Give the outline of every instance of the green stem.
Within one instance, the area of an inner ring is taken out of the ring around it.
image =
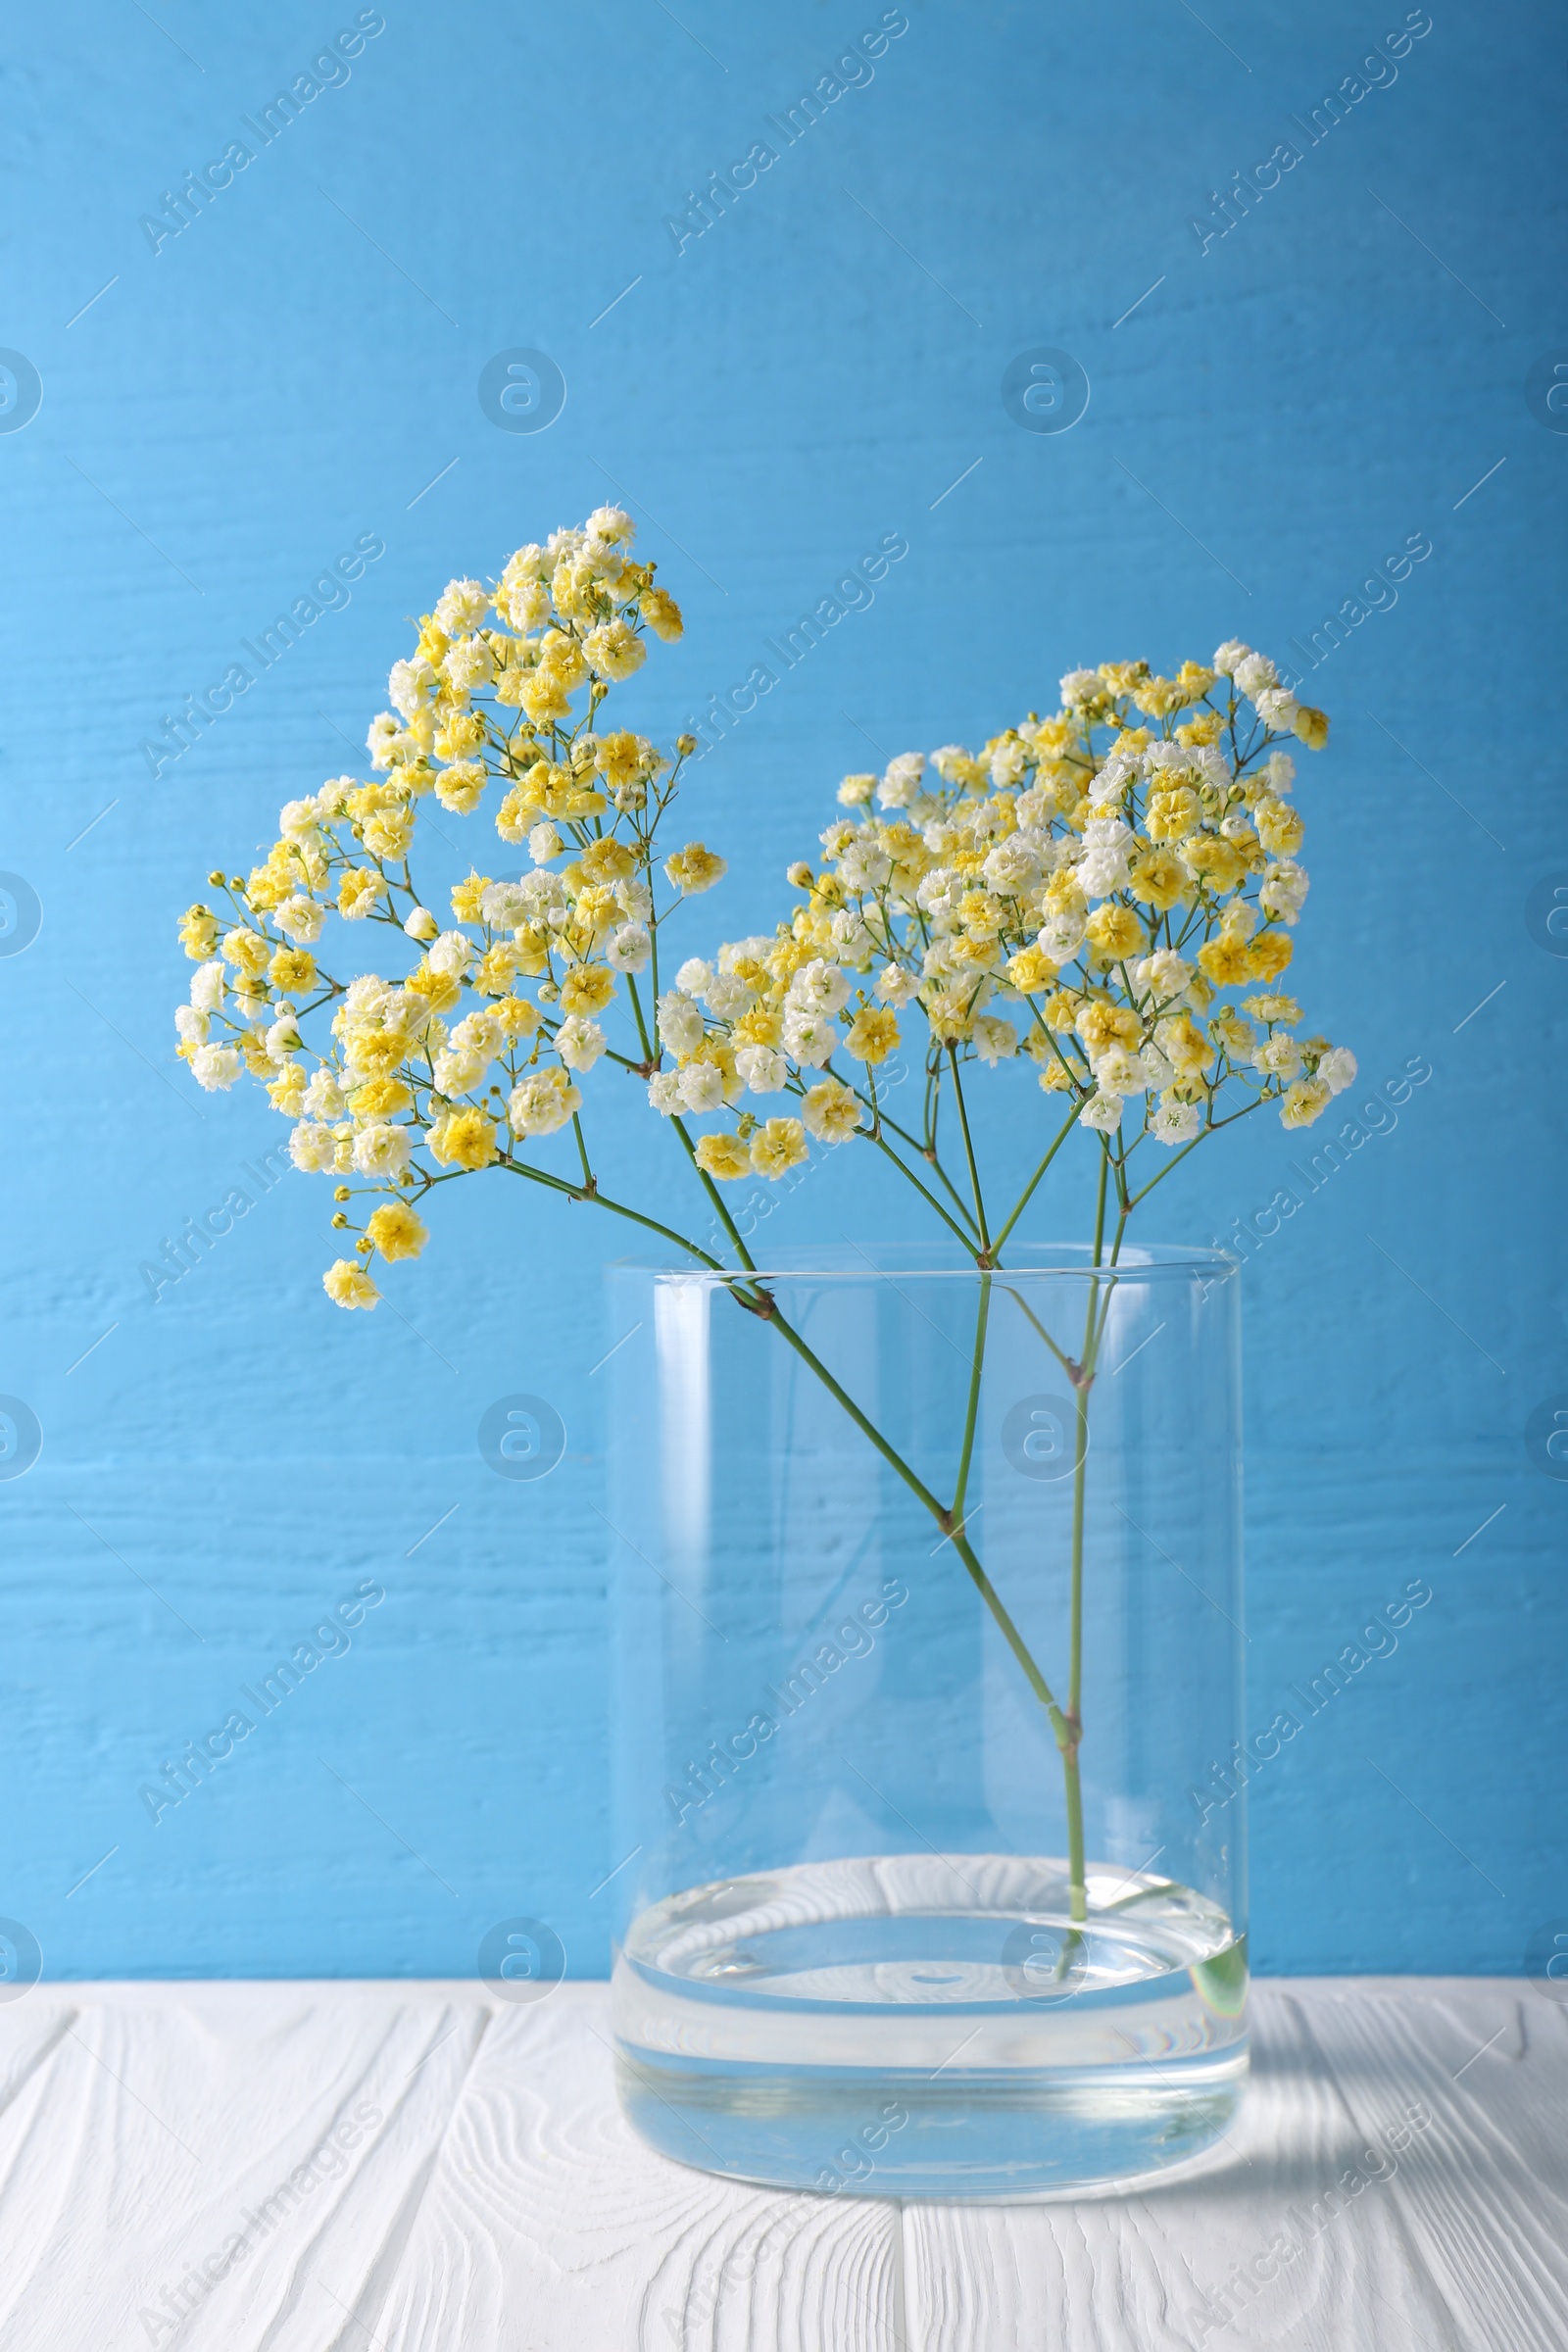
[[[1066,1122],[1047,1152],[993,1245],[992,1253],[994,1257],[1000,1252],[1050,1166],[1055,1154],[1077,1122],[1078,1112],[1075,1104]]]
[[[992,1275],[983,1269],[980,1278],[980,1289],[965,1424],[952,1514],[956,1524],[961,1527],[975,1437],[989,1315]]]
[[[974,1221],[979,1232],[983,1250],[989,1255],[991,1247],[977,1167],[958,1072],[956,1049],[951,1045],[947,1048],[974,1201]]]

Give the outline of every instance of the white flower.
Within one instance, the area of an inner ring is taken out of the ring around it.
[[[313,798],[291,800],[285,804],[279,814],[278,825],[279,835],[286,839],[301,841],[310,837],[316,830],[318,811],[317,801]]]
[[[589,538],[603,541],[624,550],[630,547],[636,534],[633,519],[623,511],[608,505],[595,510],[587,518],[586,530]]]
[[[554,824],[547,821],[533,825],[527,836],[527,847],[530,858],[536,866],[546,865],[562,852],[564,846],[562,838]]]
[[[990,754],[989,770],[993,785],[1002,789],[1011,788],[1021,780],[1028,762],[1028,751],[1022,741],[1015,738],[1001,744]]]
[[[1150,1043],[1140,1049],[1137,1057],[1147,1090],[1155,1091],[1169,1085],[1175,1074],[1172,1064],[1156,1045]]]
[[[325,907],[302,894],[294,894],[282,902],[275,910],[273,919],[277,926],[295,945],[312,945],[319,938],[325,919]]]
[[[1249,652],[1237,661],[1232,671],[1234,682],[1240,692],[1255,702],[1260,691],[1274,686],[1277,682],[1277,671],[1272,660],[1260,654]]]
[[[662,1044],[678,1054],[688,1054],[695,1051],[704,1034],[705,1024],[701,1007],[689,997],[675,989],[659,996],[658,1003],[659,1029]]]
[[[972,1041],[980,1059],[994,1067],[1001,1058],[1010,1058],[1016,1054],[1018,1046],[1017,1033],[1011,1023],[1000,1017],[981,1013],[974,1017],[971,1030]]]
[[[300,1050],[302,1043],[295,1015],[286,1012],[269,1027],[266,1039],[266,1050],[270,1060],[280,1065],[289,1054]]]
[[[845,1005],[850,992],[849,978],[839,966],[820,958],[814,958],[802,966],[793,976],[788,987],[787,1004],[791,1011],[830,1018]]]
[[[879,889],[887,883],[892,874],[892,858],[879,844],[861,839],[850,844],[840,858],[838,871],[846,888],[858,894]]]
[[[1258,902],[1267,914],[1283,920],[1289,926],[1295,925],[1308,891],[1309,879],[1305,871],[1293,859],[1283,859],[1270,867],[1258,895]]]
[[[1016,897],[1036,883],[1040,875],[1040,859],[1031,844],[1019,835],[1013,835],[994,848],[987,857],[982,871],[988,888],[999,895]]]
[[[331,1071],[322,1065],[313,1075],[307,1088],[304,1100],[306,1109],[313,1119],[328,1122],[342,1118],[348,1106]]]
[[[678,1090],[682,1106],[695,1113],[707,1113],[721,1107],[723,1101],[723,1074],[717,1065],[710,1062],[690,1062],[678,1074]]]
[[[629,922],[618,927],[610,938],[605,951],[607,960],[614,970],[630,973],[640,972],[649,962],[651,952],[651,939],[646,925],[640,922]]]
[[[489,604],[489,594],[481,583],[471,578],[451,580],[434,607],[434,617],[439,627],[449,638],[477,629],[485,617]]]
[[[210,1013],[220,1009],[225,990],[224,966],[220,959],[214,959],[201,964],[192,976],[189,1004],[199,1011]]]
[[[334,1172],[336,1163],[336,1143],[330,1128],[323,1124],[302,1121],[293,1128],[289,1141],[290,1155],[296,1168],[307,1173]]]
[[[564,1125],[581,1105],[581,1091],[557,1068],[533,1070],[514,1088],[508,1102],[508,1120],[514,1134],[522,1138],[551,1135]]]
[[[647,924],[652,916],[652,894],[646,882],[639,876],[630,876],[622,879],[613,886],[613,896],[616,904],[633,923]]]
[[[1080,668],[1064,674],[1059,682],[1060,698],[1064,707],[1074,707],[1086,704],[1101,692],[1101,681],[1097,670],[1092,668]]]
[[[1113,1133],[1119,1128],[1123,1110],[1123,1101],[1119,1096],[1097,1092],[1085,1104],[1079,1115],[1079,1124],[1105,1133]]]
[[[696,999],[703,999],[714,975],[712,965],[701,958],[691,957],[683,962],[676,972],[676,988],[684,994]]]
[[[919,976],[903,965],[888,963],[878,976],[874,992],[883,1004],[899,1009],[911,1001],[917,993],[920,984]]]
[[[527,903],[520,883],[508,881],[489,883],[480,896],[480,909],[483,921],[493,929],[514,930],[527,920]]]
[[[671,1070],[659,1072],[650,1082],[648,1092],[649,1105],[666,1117],[673,1116],[684,1107],[680,1087],[681,1072]]]
[[[377,1122],[362,1129],[353,1140],[353,1163],[357,1173],[383,1180],[395,1177],[408,1165],[411,1153],[411,1139],[408,1129],[386,1122]]]
[[[389,698],[405,721],[412,719],[437,684],[435,671],[427,660],[418,658],[414,661],[401,661],[393,664],[388,683]]]
[[[719,973],[710,980],[707,989],[707,1002],[710,1012],[720,1020],[731,1021],[740,1016],[754,1001],[756,992],[746,980],[734,973]]]
[[[428,950],[427,961],[431,970],[441,975],[456,978],[463,978],[475,958],[474,946],[466,933],[460,930],[448,930],[438,936]]]
[[[1106,1096],[1128,1097],[1144,1092],[1148,1082],[1141,1060],[1120,1045],[1109,1048],[1091,1063],[1100,1093]]]
[[[789,1052],[801,1067],[823,1067],[841,1043],[839,1033],[832,1022],[806,1010],[791,1008],[787,1013],[785,1025],[785,1042]]]
[[[555,1038],[555,1048],[563,1062],[573,1071],[590,1071],[607,1048],[608,1040],[599,1024],[583,1015],[574,1014],[563,1022]]]
[[[443,1051],[434,1055],[433,1076],[435,1086],[444,1096],[455,1097],[469,1094],[481,1084],[491,1057],[481,1053],[460,1050]]]
[[[490,682],[494,674],[495,664],[490,647],[481,636],[466,636],[459,639],[450,646],[440,664],[442,674],[449,685],[461,692],[466,692]]]
[[[241,1074],[242,1062],[238,1050],[228,1046],[205,1044],[198,1047],[191,1058],[191,1070],[199,1084],[207,1091],[225,1091],[235,1083]]]
[[[736,1069],[749,1091],[760,1095],[782,1091],[788,1079],[788,1058],[783,1053],[765,1046],[753,1044],[740,1047],[735,1055]]]
[[[1120,818],[1091,820],[1085,827],[1084,851],[1075,870],[1079,886],[1092,897],[1102,898],[1125,886],[1129,874],[1129,856],[1137,838]]]
[[[198,1046],[205,1045],[210,1033],[210,1016],[206,1011],[189,1004],[181,1004],[174,1009],[174,1020],[176,1031],[182,1042]]]
[[[1272,752],[1264,764],[1264,770],[1270,790],[1277,795],[1286,795],[1291,789],[1296,775],[1296,762],[1290,754],[1280,751]]]
[[[1221,645],[1214,654],[1211,665],[1219,674],[1234,675],[1239,664],[1251,658],[1251,650],[1240,640],[1230,640]]]
[[[1298,1043],[1286,1033],[1280,1033],[1263,1040],[1255,1050],[1252,1058],[1254,1067],[1263,1073],[1288,1083],[1299,1075],[1302,1067],[1302,1056]]]
[[[1185,992],[1192,980],[1192,967],[1175,951],[1166,948],[1141,959],[1134,968],[1134,976],[1139,988],[1151,994],[1161,1012]]]
[[[370,755],[372,766],[384,770],[392,764],[393,748],[403,734],[391,712],[381,712],[371,721],[367,737],[367,749]]]
[[[919,795],[925,764],[923,755],[915,752],[896,756],[890,762],[877,792],[878,803],[884,808],[906,808]]]
[[[1149,1132],[1161,1144],[1172,1148],[1191,1142],[1199,1133],[1201,1123],[1200,1111],[1198,1105],[1163,1097],[1149,1120]]]
[[[1357,1064],[1355,1056],[1348,1048],[1336,1047],[1323,1055],[1318,1064],[1317,1074],[1329,1087],[1332,1095],[1338,1095],[1354,1082],[1357,1074]]]
[[[930,755],[931,763],[945,782],[952,783],[968,763],[970,756],[961,746],[951,744],[939,748]]]
[[[1269,687],[1260,690],[1254,699],[1256,710],[1267,725],[1279,731],[1291,731],[1299,706],[1294,694],[1281,687]]]
[[[1075,957],[1085,937],[1085,918],[1077,913],[1064,911],[1047,914],[1037,936],[1037,944],[1050,958],[1059,965],[1065,965]]]
[[[429,910],[421,906],[416,906],[410,911],[402,926],[407,936],[419,943],[435,939],[438,934],[439,926],[435,917]]]

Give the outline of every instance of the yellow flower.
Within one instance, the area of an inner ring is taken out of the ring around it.
[[[1288,1129],[1308,1126],[1318,1118],[1332,1098],[1332,1092],[1326,1081],[1315,1076],[1297,1080],[1286,1089],[1281,1101],[1281,1123]]]
[[[1274,857],[1291,857],[1300,848],[1304,837],[1304,823],[1299,811],[1290,805],[1271,797],[1260,801],[1256,810],[1257,836],[1264,850]]]
[[[537,1007],[527,999],[514,996],[505,996],[492,1007],[501,1024],[508,1043],[514,1044],[532,1035],[539,1025],[540,1017]]]
[[[1098,1056],[1111,1047],[1119,1045],[1134,1050],[1142,1041],[1142,1023],[1137,1013],[1129,1006],[1095,999],[1075,1008],[1074,1026],[1091,1054]]]
[[[480,1108],[471,1107],[447,1111],[430,1130],[429,1143],[431,1152],[440,1162],[472,1171],[486,1167],[496,1156],[494,1122]]]
[[[298,948],[280,948],[271,957],[269,967],[270,979],[279,992],[286,995],[306,994],[315,984],[317,969],[314,957],[309,951]]]
[[[1301,1007],[1294,998],[1281,992],[1271,992],[1252,996],[1245,1001],[1245,1010],[1268,1024],[1286,1023],[1294,1024],[1301,1019]]]
[[[518,967],[517,950],[509,942],[501,942],[491,947],[481,958],[473,975],[473,985],[482,995],[501,996],[509,992]]]
[[[1190,893],[1191,883],[1186,868],[1173,851],[1161,848],[1144,852],[1133,861],[1129,885],[1132,895],[1141,902],[1168,912]]]
[[[1330,720],[1322,710],[1301,704],[1297,710],[1294,723],[1295,731],[1298,739],[1309,748],[1315,750],[1327,747]]]
[[[1048,1091],[1071,1091],[1073,1080],[1071,1072],[1063,1060],[1055,1053],[1050,1053],[1043,1060],[1039,1075],[1039,1083],[1042,1089]]]
[[[352,1092],[348,1102],[356,1118],[367,1123],[390,1119],[398,1112],[412,1106],[414,1098],[408,1086],[391,1075],[371,1077]]]
[[[1246,977],[1253,980],[1272,981],[1278,978],[1291,962],[1294,952],[1293,943],[1283,931],[1269,929],[1259,933],[1249,948]]]
[[[788,1117],[771,1117],[756,1130],[752,1138],[750,1156],[752,1169],[771,1180],[778,1180],[790,1168],[806,1160],[808,1154],[804,1126],[799,1119]]]
[[[630,677],[646,661],[646,647],[630,623],[623,616],[592,628],[584,642],[584,652],[595,672],[607,681],[618,682]]]
[[[613,997],[615,985],[614,975],[607,965],[580,963],[569,968],[562,982],[560,1004],[564,1014],[593,1014],[604,1008]]]
[[[1222,934],[1206,942],[1198,952],[1198,962],[1207,977],[1218,987],[1237,986],[1254,976],[1250,947],[1246,941],[1234,936]]]
[[[217,920],[205,906],[196,904],[188,909],[179,926],[178,937],[185,954],[192,961],[204,961],[212,956],[217,941]]]
[[[397,861],[405,858],[414,838],[416,817],[413,808],[406,806],[378,812],[368,819],[362,830],[367,849],[376,858]]]
[[[708,850],[702,842],[692,842],[665,860],[664,870],[671,883],[686,895],[694,895],[711,888],[727,872],[727,860]]]
[[[252,979],[258,979],[267,968],[271,951],[270,942],[266,937],[243,927],[236,927],[223,936],[222,949],[226,959]]]
[[[809,1089],[804,1099],[805,1125],[818,1141],[837,1144],[855,1133],[859,1125],[859,1103],[852,1090],[833,1080],[826,1080]]]
[[[1156,842],[1182,840],[1198,826],[1202,811],[1197,794],[1187,785],[1154,790],[1150,797],[1145,819],[1145,829],[1150,839]]]
[[[304,1066],[297,1062],[289,1062],[267,1089],[273,1107],[285,1116],[296,1119],[302,1114],[308,1079]]]
[[[422,959],[404,984],[409,991],[423,998],[432,1012],[443,1014],[454,1008],[462,998],[462,981],[455,975],[432,970],[426,959]]]
[[[544,726],[566,719],[570,713],[569,688],[564,683],[558,670],[543,663],[523,677],[517,690],[519,703],[533,725]]]
[[[1246,869],[1238,849],[1229,841],[1211,834],[1200,833],[1188,839],[1183,850],[1183,859],[1190,871],[1201,879],[1213,893],[1222,895],[1231,891],[1242,878]]]
[[[339,1258],[322,1276],[323,1287],[328,1297],[340,1307],[373,1309],[378,1302],[380,1295],[371,1279],[354,1260]]]
[[[856,1013],[845,1038],[845,1049],[850,1055],[870,1065],[879,1064],[900,1045],[901,1037],[896,1015],[891,1009],[879,1006],[865,1006]]]
[[[1144,925],[1132,909],[1106,901],[1090,916],[1086,926],[1087,934],[1095,947],[1109,960],[1124,958],[1145,946]]]
[[[1010,958],[1006,967],[1008,979],[1015,988],[1028,996],[1054,984],[1058,976],[1058,966],[1036,945],[1018,952]]]
[[[340,913],[348,920],[364,919],[369,915],[384,888],[381,876],[371,868],[351,868],[341,874],[338,887],[338,905]]]
[[[607,836],[590,843],[583,852],[579,861],[582,873],[588,882],[598,885],[612,885],[630,876],[636,870],[637,860],[635,853],[625,842]]]
[[[751,1163],[747,1148],[738,1135],[733,1133],[714,1133],[702,1136],[696,1145],[695,1157],[698,1168],[720,1181],[734,1181],[748,1174]]]
[[[683,635],[683,618],[678,605],[665,591],[658,587],[652,587],[644,591],[640,599],[639,609],[647,624],[662,642],[676,643]]]
[[[428,1239],[428,1229],[406,1201],[394,1200],[377,1207],[367,1221],[366,1234],[381,1256],[389,1262],[418,1256]]]

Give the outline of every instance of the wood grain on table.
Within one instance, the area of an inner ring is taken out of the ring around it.
[[[1568,2345],[1568,2007],[1518,1980],[1335,1980],[1266,1982],[1253,1989],[1253,2083],[1226,2146],[1202,2176],[1125,2197],[984,2207],[797,2195],[739,2186],[685,2170],[642,2147],[618,2115],[612,2087],[607,1987],[567,1983],[538,2004],[512,2006],[462,1983],[41,1985],[0,2009],[0,2344],[6,2352],[113,2352],[150,2343],[197,2352],[1227,2352],[1240,2345],[1315,2352],[1544,2352]]]

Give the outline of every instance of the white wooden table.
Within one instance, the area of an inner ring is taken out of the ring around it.
[[[981,2208],[796,2196],[736,2186],[685,2170],[642,2148],[612,2098],[606,1987],[566,1984],[535,2006],[511,2006],[467,1983],[41,1985],[0,2009],[0,2343],[7,2352],[118,2352],[146,2344],[226,2352],[1151,2352],[1272,2345],[1301,2352],[1547,2352],[1568,2345],[1568,2008],[1516,1980],[1278,1981],[1255,1989],[1253,2085],[1223,2160],[1202,2178],[1130,2197]]]

